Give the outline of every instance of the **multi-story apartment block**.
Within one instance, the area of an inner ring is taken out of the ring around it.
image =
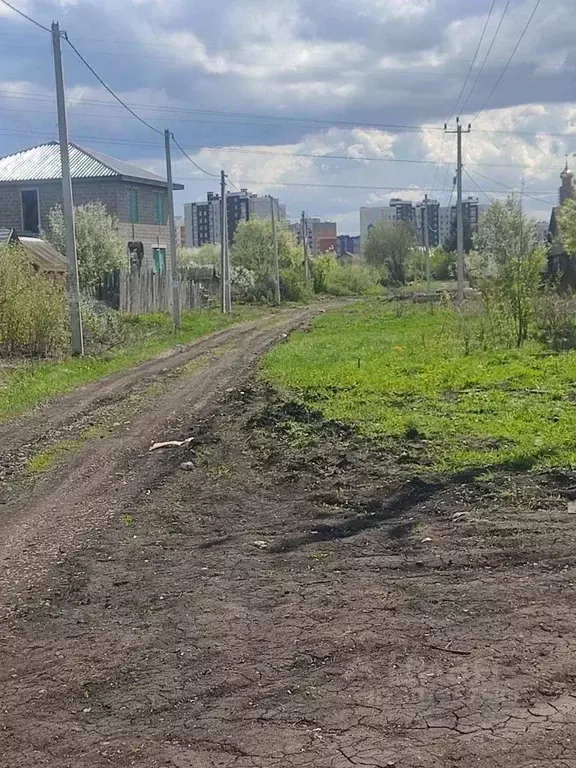
[[[376,225],[383,222],[388,223],[396,223],[396,211],[390,207],[378,206],[373,207],[362,207],[360,210],[360,237],[361,251],[364,251],[368,234]]]
[[[206,202],[190,203],[184,205],[185,217],[186,245],[193,247],[199,247],[206,243],[216,244],[221,242],[221,199],[219,194],[208,192]],[[255,218],[270,219],[273,205],[276,219],[281,220],[286,218],[286,209],[276,198],[264,197],[253,194],[244,189],[239,192],[234,192],[226,194],[228,234],[228,241],[232,243],[239,223]]]
[[[360,252],[360,236],[338,235],[337,240],[338,241],[337,248],[337,256],[342,257],[348,255],[358,255]]]
[[[427,200],[428,216],[428,239],[430,248],[438,246],[440,242],[439,231],[440,206],[438,201],[434,200]],[[424,246],[426,242],[425,235],[426,211],[426,201],[416,204],[416,215],[415,219],[416,225],[416,236],[419,245]]]

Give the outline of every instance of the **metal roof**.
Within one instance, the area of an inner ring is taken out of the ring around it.
[[[61,178],[61,162],[58,142],[49,142],[0,159],[0,183],[13,182],[24,182],[57,180]],[[72,179],[114,178],[166,185],[166,179],[141,168],[98,152],[69,143],[71,173]],[[174,184],[174,189],[184,189],[181,185]]]
[[[68,267],[68,263],[66,258],[48,242],[39,238],[19,236],[18,240],[29,257],[30,261],[43,271],[55,272],[63,274],[67,273]]]

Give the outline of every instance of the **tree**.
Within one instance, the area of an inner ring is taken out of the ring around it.
[[[381,222],[374,226],[368,233],[365,249],[365,258],[368,263],[379,268],[384,267],[387,271],[389,281],[395,285],[401,285],[406,283],[408,269],[414,257],[416,243],[414,234],[411,228],[406,223],[393,223]]]
[[[474,239],[480,271],[480,286],[487,304],[502,317],[510,321],[516,345],[521,346],[527,338],[530,323],[534,318],[539,298],[543,269],[546,258],[546,248],[538,243],[534,223],[522,213],[520,202],[512,194],[505,202],[497,201],[492,202],[480,223],[478,232]]]
[[[220,246],[210,243],[206,243],[198,248],[182,247],[179,250],[179,263],[181,267],[187,267],[205,265],[219,266],[221,257],[220,252]]]
[[[272,224],[270,220],[253,219],[239,223],[236,230],[231,255],[233,266],[243,267],[253,272],[258,283],[274,276],[274,250]],[[280,269],[287,270],[296,268],[302,261],[302,253],[293,235],[282,223],[277,223],[277,229],[278,252]]]
[[[75,208],[75,228],[80,285],[81,291],[97,284],[102,274],[108,271],[127,265],[127,255],[126,246],[118,232],[116,220],[107,213],[105,205],[98,201]],[[49,212],[47,238],[57,250],[64,254],[66,253],[66,240],[63,211],[59,205]]]
[[[473,247],[473,238],[469,218],[464,214],[463,221],[463,238],[464,252],[469,253]],[[452,224],[450,234],[443,244],[443,248],[446,252],[453,253],[457,251],[457,222],[453,220]]]
[[[576,256],[576,201],[572,199],[568,199],[562,205],[558,213],[558,221],[560,233],[560,238],[568,254],[572,256]]]

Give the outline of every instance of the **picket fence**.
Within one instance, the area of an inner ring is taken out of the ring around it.
[[[124,270],[115,270],[104,275],[100,283],[92,292],[92,297],[115,309],[134,315],[168,311],[171,307],[172,295],[172,286],[165,272],[158,273],[145,269],[128,271]],[[213,267],[201,267],[193,269],[182,270],[179,286],[181,310],[205,307],[212,296],[217,295],[219,291],[219,280]]]

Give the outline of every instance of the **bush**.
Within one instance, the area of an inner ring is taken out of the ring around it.
[[[573,349],[576,345],[576,301],[571,297],[560,295],[550,288],[542,294],[538,303],[536,315],[536,335],[539,340],[554,351]]]
[[[309,287],[306,283],[304,277],[295,270],[280,270],[280,280],[281,296],[283,300],[295,302],[305,302],[310,298],[311,292]]]
[[[126,342],[129,337],[129,326],[125,317],[102,302],[86,299],[82,304],[82,315],[84,340],[87,347],[100,347],[111,348]]]
[[[382,289],[378,284],[378,276],[376,271],[365,264],[350,262],[341,263],[332,255],[324,254],[315,260],[312,268],[314,292],[337,296],[366,295],[374,295],[381,293]]]
[[[20,355],[31,357],[45,357],[63,350],[69,345],[68,326],[68,314],[64,281],[63,278],[36,271],[27,258],[25,252],[17,246],[5,246],[0,249],[0,354],[5,356]]]
[[[208,243],[198,248],[184,247],[179,248],[179,263],[180,267],[188,267],[208,265],[212,265],[219,268],[221,259],[220,246]]]

